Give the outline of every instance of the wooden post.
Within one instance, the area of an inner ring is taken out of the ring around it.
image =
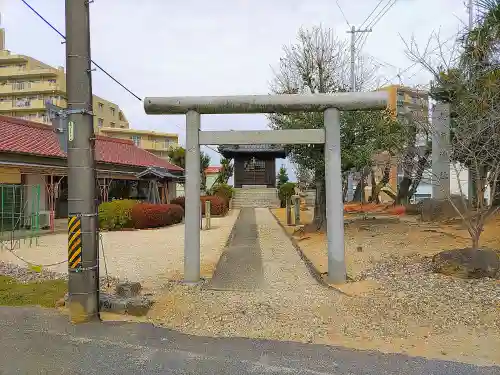
[[[207,200],[206,202],[205,200],[205,229],[208,230],[211,228],[211,202]]]
[[[300,225],[300,197],[299,195],[295,195],[291,198],[293,198],[294,206],[294,216],[295,226]]]
[[[292,225],[291,208],[290,202],[290,198],[287,197],[286,200],[286,221],[287,225]]]

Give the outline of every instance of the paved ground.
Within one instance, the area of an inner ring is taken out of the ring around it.
[[[177,274],[183,270],[184,224],[153,230],[114,232],[103,232],[102,236],[108,271],[111,276],[137,281],[142,281],[151,286],[160,285],[173,274]],[[39,247],[30,247],[21,240],[21,249],[15,250],[15,254],[35,264],[50,264],[64,261],[67,257],[67,236],[65,233],[39,237]],[[220,218],[212,218],[212,229],[207,231],[201,231],[201,261],[203,265],[217,262],[224,247],[238,214],[238,210],[232,210],[228,216]],[[11,262],[25,267],[25,263],[8,251],[3,249],[0,253],[0,261]],[[63,273],[67,273],[67,263],[47,268],[52,271]],[[101,270],[104,270],[104,264],[101,258]]]
[[[262,286],[264,279],[261,249],[259,243],[258,232],[255,215],[255,210],[252,208],[242,208],[233,230],[231,241],[219,260],[210,284],[210,288],[224,290],[252,290],[257,289]]]
[[[315,345],[244,339],[218,339],[184,335],[167,329],[157,328],[147,324],[117,323],[96,323],[74,326],[69,324],[66,317],[58,315],[56,311],[31,308],[14,308],[0,307],[0,331],[2,335],[0,342],[0,371],[1,375],[26,374],[32,375],[45,374],[89,375],[126,374],[278,374],[331,375],[394,375],[398,374],[413,375],[431,374],[442,375],[492,375],[500,373],[500,368],[480,367],[450,362],[412,358],[402,355],[388,355]]]

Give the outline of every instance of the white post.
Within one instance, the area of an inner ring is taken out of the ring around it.
[[[200,231],[198,219],[199,218],[201,205],[200,200],[200,147],[199,142],[200,114],[194,111],[188,111],[186,114],[186,133],[185,182],[185,238],[184,261],[184,282],[198,282],[200,278]]]
[[[327,230],[328,272],[328,279],[330,283],[344,283],[346,279],[345,257],[344,244],[344,230],[343,207],[342,190],[341,167],[340,124],[340,113],[338,109],[330,108],[324,111],[325,141],[325,175]]]

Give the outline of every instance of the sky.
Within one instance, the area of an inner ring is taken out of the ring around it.
[[[339,38],[349,39],[349,25],[360,26],[380,0],[213,0],[208,2],[200,0],[171,1],[159,0],[95,0],[91,5],[91,55],[94,60],[141,98],[148,96],[163,96],[268,94],[273,72],[283,54],[283,46],[294,43],[300,27],[322,26],[332,28]],[[413,62],[408,58],[404,41],[415,40],[419,48],[424,48],[433,33],[438,33],[444,41],[464,28],[468,15],[463,0],[399,0],[374,27],[360,53],[379,66],[378,72],[385,82],[421,85],[428,83],[431,77],[418,65],[406,70]],[[31,56],[54,66],[65,66],[65,46],[59,36],[33,13],[21,0],[0,0],[1,26],[6,29],[6,47],[13,52]],[[99,70],[92,72],[93,93],[119,105],[127,117],[132,128],[179,133],[181,144],[185,142],[185,116],[151,116],[144,113],[142,103],[124,90]],[[247,130],[268,128],[265,115],[203,115],[202,130]],[[64,34],[64,0],[25,0]],[[211,157],[213,166],[219,162],[219,154],[205,148]],[[285,164],[293,181],[294,176],[288,161],[277,161]],[[384,6],[389,0],[382,0]]]

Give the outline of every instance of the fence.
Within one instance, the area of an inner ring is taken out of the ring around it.
[[[40,223],[40,202],[41,190],[40,185],[18,185],[0,184],[0,239],[2,247],[8,242],[11,242],[10,247],[14,248],[21,238],[37,239],[39,235]]]

